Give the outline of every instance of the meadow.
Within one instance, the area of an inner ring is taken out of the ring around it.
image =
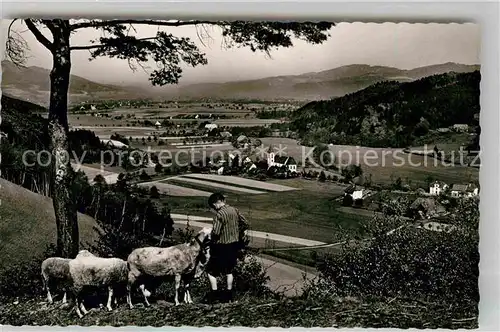
[[[329,190],[324,189],[314,190],[312,184],[310,189],[293,190],[277,192],[270,191],[260,194],[249,194],[233,189],[228,189],[215,182],[210,184],[189,183],[185,182],[182,187],[205,191],[219,191],[226,195],[228,203],[236,207],[244,214],[251,224],[251,229],[266,232],[279,234],[329,243],[335,242],[343,237],[346,233],[363,235],[359,227],[360,222],[370,217],[339,211],[340,203],[334,200],[343,194],[343,187],[332,184]],[[212,212],[208,209],[206,197],[174,197],[161,197],[160,201],[171,206],[173,213],[186,214],[200,216],[213,217]],[[287,185],[286,179],[280,184]]]
[[[364,175],[368,176],[371,174],[373,183],[386,184],[392,183],[399,177],[403,180],[409,180],[415,183],[426,185],[429,177],[449,183],[461,183],[471,181],[478,180],[480,171],[476,168],[456,165],[454,166],[443,164],[431,157],[407,154],[402,149],[361,147],[342,145],[330,145],[329,148],[335,157],[337,165],[359,164],[363,171]],[[283,149],[284,155],[291,156],[299,163],[298,168],[300,171],[303,167],[302,162],[306,156],[313,158],[310,152],[313,147],[299,145],[296,140],[287,138],[262,138],[261,141],[265,147],[273,146],[276,152],[280,147]],[[449,145],[452,148],[456,147],[456,142],[453,146]]]

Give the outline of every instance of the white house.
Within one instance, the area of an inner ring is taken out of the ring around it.
[[[232,134],[229,132],[227,131],[223,131],[225,132],[220,132],[220,134],[219,134],[221,137],[228,138],[232,137]]]
[[[469,126],[466,124],[454,124],[452,127],[455,131],[464,132],[468,130]]]
[[[430,195],[438,196],[439,195],[445,190],[449,187],[447,184],[442,181],[436,181],[430,185],[429,191]]]
[[[479,193],[479,188],[473,184],[463,185],[465,184],[454,184],[451,189],[451,196],[454,197],[470,197],[477,196]]]
[[[360,189],[356,189],[352,194],[352,196],[353,200],[362,199],[363,197],[363,190],[362,188]]]
[[[127,147],[129,146],[119,141],[115,140],[107,139],[109,140],[101,140],[101,143],[105,144],[105,145],[118,148]]]
[[[279,167],[286,166],[290,172],[297,172],[297,164],[294,158],[293,157],[281,156],[277,156],[273,153],[272,152],[268,154],[267,163],[268,161],[268,167],[272,167],[274,166]]]
[[[344,193],[345,195],[349,195],[351,196],[353,200],[362,199],[363,197],[363,189],[362,187],[358,187],[354,184],[351,184],[350,186],[345,189]]]
[[[156,121],[155,126],[157,127],[161,127],[161,123],[158,121]]]
[[[205,129],[209,130],[210,131],[211,131],[218,128],[218,125],[214,123],[209,123],[205,125]]]
[[[90,107],[92,111],[95,111],[96,109],[95,105],[91,105],[91,107]]]

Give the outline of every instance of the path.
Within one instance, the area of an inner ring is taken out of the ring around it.
[[[112,172],[104,170],[75,163],[72,163],[72,166],[75,171],[82,170],[88,178],[90,183],[92,183],[95,176],[99,174],[103,176],[106,181],[107,184],[113,184],[117,182],[119,174],[115,172]]]
[[[258,231],[250,230],[249,229],[248,234],[251,238],[252,237],[264,239],[268,239],[272,241],[276,241],[299,245],[304,246],[313,246],[326,245],[326,243],[318,241],[300,238],[277,234]],[[170,214],[175,223],[187,225],[189,219],[189,225],[195,227],[203,228],[204,227],[212,227],[212,218],[206,217],[201,217],[191,216],[179,214]]]

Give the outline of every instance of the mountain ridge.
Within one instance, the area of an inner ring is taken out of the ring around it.
[[[469,65],[451,62],[424,66],[411,69],[402,69],[388,66],[361,64],[351,64],[321,71],[290,75],[281,75],[247,80],[220,82],[197,83],[152,89],[144,84],[128,85],[98,83],[76,75],[71,75],[70,92],[69,100],[73,104],[87,100],[108,99],[177,99],[181,100],[198,99],[250,99],[273,100],[294,100],[299,101],[320,100],[338,97],[361,90],[373,84],[384,81],[410,82],[424,77],[451,72],[461,73],[480,70],[480,65]],[[15,97],[47,106],[49,98],[49,92],[50,82],[49,78],[50,70],[39,67],[32,66],[19,69],[11,62],[4,60],[2,64],[2,89]]]
[[[184,98],[208,98],[213,97],[222,99],[231,98],[266,99],[318,100],[342,96],[346,94],[358,91],[371,85],[383,81],[393,81],[405,82],[417,80],[424,77],[451,72],[461,73],[466,72],[472,72],[480,69],[480,65],[469,65],[450,62],[445,63],[419,67],[411,69],[399,69],[394,67],[363,64],[352,64],[317,72],[311,72],[295,75],[281,75],[250,80],[232,81],[217,83],[196,83],[177,87],[175,91],[168,93],[171,97]]]

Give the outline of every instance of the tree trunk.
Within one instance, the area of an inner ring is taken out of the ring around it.
[[[71,67],[69,21],[63,20],[53,20],[50,29],[53,35],[53,67],[50,74],[51,85],[49,115],[49,131],[51,138],[53,177],[53,203],[57,227],[57,251],[60,256],[71,258],[77,255],[79,248],[79,236],[76,205],[74,203],[71,191],[72,173],[69,154],[67,106]]]

